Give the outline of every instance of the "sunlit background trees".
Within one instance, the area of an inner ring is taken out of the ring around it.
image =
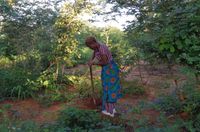
[[[69,83],[65,77],[64,70],[73,66],[86,63],[92,53],[84,44],[84,39],[88,36],[95,35],[97,39],[103,43],[107,43],[113,52],[113,56],[120,65],[130,64],[136,55],[136,48],[131,48],[124,32],[117,28],[111,27],[96,27],[88,22],[80,19],[80,16],[88,13],[101,12],[94,8],[96,7],[94,2],[79,0],[74,2],[56,1],[35,1],[37,2],[21,0],[23,1],[1,1],[1,34],[0,38],[1,62],[0,64],[1,68],[0,72],[1,80],[0,78],[1,86],[1,99],[9,97],[26,98],[31,96],[38,91],[49,91],[58,92],[58,98],[61,93],[58,89],[65,87]]]
[[[200,107],[199,79],[200,69],[200,0],[100,0],[96,1],[90,0],[9,0],[0,0],[0,101],[10,99],[17,100],[30,98],[39,100],[45,104],[50,104],[56,101],[69,101],[73,98],[90,96],[91,91],[88,73],[88,68],[86,64],[92,53],[90,49],[86,47],[84,41],[87,36],[95,36],[100,43],[105,43],[110,49],[115,60],[118,64],[123,74],[122,81],[131,68],[135,67],[139,69],[142,85],[138,85],[136,82],[125,84],[123,86],[133,88],[122,91],[127,94],[133,92],[144,94],[145,90],[141,88],[149,81],[143,82],[140,65],[149,66],[155,66],[159,65],[166,66],[173,73],[172,68],[176,68],[176,74],[181,74],[186,81],[180,86],[178,85],[179,77],[175,77],[171,74],[169,78],[175,82],[175,86],[173,84],[165,84],[173,87],[176,93],[172,96],[168,95],[160,105],[159,110],[172,113],[185,112],[189,113],[191,118],[182,126],[176,125],[181,128],[188,131],[200,130],[200,125],[199,121],[200,117],[199,113]],[[60,120],[65,123],[72,124],[68,120],[76,120],[79,116],[87,114],[87,111],[81,112],[75,109],[70,109],[62,112],[67,118]],[[105,25],[111,21],[123,21],[128,20],[124,27],[119,28],[111,25]],[[101,83],[99,77],[95,75],[95,85],[98,91],[97,97],[101,95]],[[97,123],[105,126],[96,113],[89,112]],[[80,124],[88,129],[94,128],[93,124],[88,126],[84,119],[81,118],[84,123]],[[74,110],[78,117],[72,117],[69,113]],[[100,26],[96,23],[101,19],[105,21]],[[117,129],[122,127],[116,127],[110,124],[109,128],[112,127]],[[98,72],[99,68],[93,68]],[[75,87],[75,91],[69,91]],[[139,111],[136,107],[133,111]],[[0,108],[0,114],[3,113]],[[77,69],[74,72],[73,68]],[[81,128],[76,130],[83,130]]]

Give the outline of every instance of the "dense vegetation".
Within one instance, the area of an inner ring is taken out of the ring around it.
[[[188,65],[190,67],[194,70],[197,76],[198,76],[200,69],[200,56],[199,58],[200,52],[199,30],[200,14],[200,1],[196,0],[165,0],[161,1],[157,0],[143,0],[135,1],[115,0],[108,0],[108,2],[117,4],[113,9],[114,10],[121,8],[128,8],[127,14],[135,15],[136,19],[132,21],[126,29],[129,36],[134,45],[140,48],[141,51],[148,55],[148,59],[152,60],[152,58],[157,59],[161,59],[166,61],[169,63],[176,63]]]
[[[124,33],[118,29],[110,27],[104,28],[91,27],[79,19],[78,16],[85,12],[89,12],[92,8],[92,3],[77,1],[77,3],[66,3],[58,10],[56,3],[52,3],[51,9],[47,3],[42,3],[38,2],[34,3],[23,1],[10,2],[2,1],[1,4],[2,18],[1,27],[0,46],[1,54],[0,58],[1,62],[0,67],[1,99],[11,97],[15,97],[23,99],[29,97],[38,95],[38,93],[47,95],[54,100],[60,100],[64,97],[65,98],[67,93],[62,94],[62,92],[70,82],[68,75],[64,74],[65,69],[80,64],[85,64],[91,54],[89,50],[84,44],[84,38],[90,35],[94,35],[101,41],[109,44],[111,48],[116,54],[114,56],[120,65],[132,62],[129,58],[134,58],[136,55],[136,49],[133,48],[129,49],[128,43],[124,38]],[[123,48],[118,49],[121,45]]]
[[[140,114],[146,107],[157,110],[162,114],[156,123],[160,125],[151,125],[144,117],[140,120],[134,118],[123,120],[123,116],[116,124],[111,120],[102,119],[96,111],[84,110],[80,110],[76,108],[67,108],[61,111],[57,120],[53,124],[39,125],[31,121],[22,121],[10,120],[6,115],[6,111],[9,110],[9,106],[0,107],[0,129],[6,131],[74,131],[124,131],[128,126],[133,128],[138,131],[177,131],[181,130],[190,131],[200,131],[200,98],[199,85],[200,63],[200,0],[114,0],[100,1],[100,3],[108,3],[113,5],[111,12],[102,12],[97,10],[95,3],[85,0],[75,0],[75,2],[67,2],[63,0],[43,2],[39,0],[33,2],[25,0],[0,0],[0,101],[11,99],[15,100],[33,98],[46,105],[49,105],[56,101],[70,101],[74,98],[84,98],[90,96],[90,84],[89,71],[85,68],[71,71],[71,69],[86,63],[91,55],[90,49],[85,46],[84,41],[87,36],[94,35],[101,43],[106,43],[111,50],[116,61],[121,69],[128,66],[137,66],[142,60],[146,64],[155,66],[160,64],[167,65],[170,70],[174,66],[179,66],[180,74],[186,78],[182,84],[177,84],[178,78],[169,78],[175,81],[175,89],[172,93],[163,95],[155,101],[145,104],[136,106],[130,110]],[[92,25],[88,22],[82,20],[78,17],[86,13],[95,13],[100,14],[121,13],[122,9],[126,9],[128,15],[132,15],[136,18],[122,31],[114,27],[106,27],[100,28]],[[122,77],[122,84],[127,89],[123,89],[123,94],[136,95],[144,95],[146,91],[144,85],[137,82],[126,82]],[[167,115],[177,115],[181,113],[185,113],[189,117],[185,120],[178,118],[171,124],[167,122]],[[98,89],[98,96],[101,97],[101,84],[99,77],[95,77],[95,85]],[[160,88],[172,86],[165,81],[163,84],[156,84]],[[76,87],[75,91],[70,91],[70,87]]]

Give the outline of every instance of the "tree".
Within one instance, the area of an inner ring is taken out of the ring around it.
[[[57,5],[59,1],[54,1],[54,0],[46,2],[36,1],[32,2],[23,0],[21,1],[1,1],[0,6],[1,15],[0,16],[1,21],[0,36],[0,52],[1,50],[0,60],[7,60],[5,61],[1,61],[0,66],[0,81],[1,85],[0,88],[2,96],[18,96],[20,99],[31,95],[35,91],[39,91],[41,90],[46,92],[53,91],[57,94],[56,96],[60,95],[59,90],[67,81],[67,79],[62,79],[62,73],[60,72],[63,67],[69,67],[74,63],[71,59],[77,52],[77,41],[75,36],[80,29],[82,24],[77,16],[86,10],[90,10],[93,5],[85,0],[77,0],[73,2],[66,2],[60,9]],[[7,64],[1,64],[5,62]]]
[[[159,58],[164,59],[171,63],[172,62],[178,62],[182,64],[186,64],[196,70],[196,74],[200,74],[200,59],[199,55],[200,51],[199,27],[200,19],[199,20],[200,14],[200,2],[197,0],[166,0],[162,1],[156,0],[122,1],[114,0],[110,0],[107,2],[117,3],[115,8],[125,8],[129,9],[128,14],[136,15],[136,20],[132,21],[126,29],[129,35],[136,46],[146,53],[148,53],[155,58]]]

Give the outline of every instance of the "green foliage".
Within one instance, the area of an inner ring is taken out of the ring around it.
[[[78,93],[79,97],[83,98],[85,97],[92,96],[92,90],[91,81],[87,74],[87,71],[85,74],[81,76],[69,75],[67,77],[70,82],[76,87],[76,92]],[[100,97],[102,94],[102,87],[101,83],[100,78],[93,78],[95,91],[97,97]]]
[[[193,123],[194,127],[196,130],[200,130],[200,114],[197,114]]]
[[[0,129],[2,132],[6,132],[9,131],[8,125],[9,127],[10,120],[7,115],[6,112],[7,114],[7,109],[8,111],[11,107],[11,105],[8,105],[6,104],[1,107],[3,108],[0,108],[0,123],[1,121],[0,125]]]
[[[102,29],[102,31],[100,33],[101,38],[100,40],[107,44],[109,47],[112,53],[114,60],[119,64],[117,65],[123,66],[133,64],[136,59],[137,55],[137,49],[131,45],[130,44],[128,41],[128,38],[125,33],[116,28],[110,27],[109,27]]]
[[[69,83],[68,75],[64,75],[66,69],[80,63],[85,63],[91,55],[90,50],[84,46],[84,39],[89,35],[94,35],[101,41],[107,43],[111,50],[116,61],[121,65],[126,65],[132,62],[132,60],[136,54],[136,48],[131,48],[127,41],[123,32],[115,28],[107,27],[109,28],[98,28],[83,24],[79,17],[86,12],[90,12],[94,4],[86,0],[78,0],[74,2],[64,2],[60,8],[58,5],[63,0],[53,1],[47,3],[40,1],[36,2],[26,1],[15,1],[11,0],[9,1],[1,1],[0,6],[1,10],[0,19],[2,20],[0,24],[0,83],[2,84],[0,87],[1,97],[16,97],[22,99],[32,96],[38,97],[45,102],[49,99],[53,101],[60,100],[63,98],[66,99],[66,96],[71,96],[69,93],[63,92]],[[84,78],[80,78],[78,83],[76,83],[80,94],[84,96],[87,95],[89,80],[84,83]],[[100,85],[100,81],[95,81],[96,85]]]
[[[33,97],[37,100],[43,104],[48,106],[49,105],[55,101],[59,101],[70,100],[76,95],[74,94],[69,92],[68,89],[70,82],[71,81],[67,78],[56,78],[56,74],[55,74],[53,69],[49,68],[48,70],[42,72],[40,76],[34,81],[30,80],[28,80],[28,84],[31,88],[33,92]]]
[[[158,105],[160,110],[164,111],[168,114],[174,114],[180,112],[182,107],[182,104],[178,97],[176,96],[168,95],[170,96],[166,95],[168,96],[163,96],[161,99],[161,100]]]
[[[20,132],[35,131],[39,131],[39,127],[38,124],[32,121],[23,121],[19,123],[16,122],[15,124],[15,122],[13,123],[11,128],[9,128],[13,131]]]
[[[128,81],[128,82],[124,80],[122,82],[122,87],[123,85],[122,91],[123,95],[127,94],[132,95],[142,95],[146,92],[145,91],[144,87],[140,84],[139,85],[138,81],[130,81],[132,82]]]
[[[133,64],[135,62],[137,55],[137,49],[135,47],[131,47],[126,41],[118,43],[117,43],[112,46],[111,49],[112,54],[114,59],[118,64],[120,66],[124,66]]]
[[[94,129],[98,124],[96,123],[100,122],[100,117],[95,111],[79,110],[74,108],[71,108],[67,109],[61,112],[60,116],[60,120],[59,118],[61,124],[64,125],[69,126],[71,128],[78,127],[84,129]]]
[[[35,122],[30,120],[22,121],[13,121],[6,118],[8,120],[3,120],[0,125],[1,131],[4,132],[10,131],[19,132],[45,132],[63,132],[70,131],[74,132],[79,131],[99,132],[103,131],[108,132],[112,132],[117,130],[120,131],[124,131],[124,127],[122,125],[116,124],[111,123],[109,120],[105,120],[101,118],[99,114],[95,111],[91,110],[80,110],[76,108],[68,108],[66,109],[65,109],[60,112],[58,120],[53,123],[50,123],[38,124]]]
[[[141,107],[137,106],[139,107],[134,107],[132,108],[132,112],[139,114],[141,114]]]
[[[37,91],[38,90],[42,89],[47,90],[55,90],[56,92],[57,87],[59,90],[59,86],[57,81],[58,81],[56,77],[55,76],[55,75],[51,69],[49,69],[47,70],[42,72],[40,76],[39,76],[35,82],[33,82],[34,86],[33,84],[32,88]]]
[[[1,131],[4,132],[12,131],[13,132],[37,132],[41,131],[41,132],[43,131],[41,127],[41,130],[40,127],[36,122],[30,121],[26,120],[28,121],[15,121],[9,120],[5,121],[5,120],[1,122],[0,127]]]
[[[39,3],[34,4],[30,2],[22,1],[5,1],[1,3],[1,11],[3,11],[3,14],[1,14],[2,20],[0,24],[0,46],[1,56],[0,60],[5,60],[1,61],[0,68],[0,81],[1,85],[0,87],[1,93],[1,97],[16,97],[22,99],[32,96],[33,92],[32,88],[30,88],[28,80],[35,81],[38,76],[42,70],[46,69],[49,63],[51,57],[51,53],[54,41],[53,32],[51,32],[53,23],[55,16],[55,12],[46,8],[46,7],[40,8]],[[48,19],[48,23],[44,22]],[[33,6],[36,8],[31,8]],[[51,13],[51,16],[48,14]]]
[[[138,132],[172,132],[179,131],[181,127],[182,126],[176,125],[178,124],[174,124],[172,125],[168,125],[161,128],[154,126],[149,126],[137,128],[136,129],[135,131]]]
[[[129,8],[127,14],[131,15],[135,15],[136,19],[132,21],[128,27],[126,28],[131,39],[129,40],[136,46],[147,55],[149,61],[149,57],[157,61],[158,57],[159,58],[168,62],[168,63],[177,62],[188,65],[189,66],[196,70],[196,74],[199,74],[200,65],[200,61],[199,56],[200,50],[199,43],[200,45],[199,32],[199,9],[200,1],[196,0],[188,1],[189,0],[166,1],[149,0],[139,1],[130,1],[132,2],[113,0],[107,1],[113,3],[116,5],[114,9],[115,11],[120,7]]]
[[[132,64],[135,59],[137,54],[137,50],[136,48],[131,46],[128,42],[128,38],[126,38],[126,36],[124,32],[119,30],[119,29],[112,27],[99,28],[95,27],[90,27],[87,25],[83,25],[83,27],[80,31],[80,34],[77,35],[78,40],[80,45],[79,46],[80,60],[78,62],[82,63],[84,62],[85,64],[90,57],[92,55],[88,53],[89,51],[88,49],[87,52],[83,52],[86,51],[85,46],[85,38],[89,36],[95,36],[100,43],[104,43],[108,46],[112,53],[113,57],[117,63],[121,66]]]
[[[90,110],[79,110],[75,108],[69,108],[64,110],[62,110],[60,115],[59,122],[61,125],[68,126],[71,130],[75,131],[75,130],[95,131],[110,131],[119,130],[123,130],[123,127],[115,125],[111,123],[108,122],[110,121],[106,121],[101,119],[99,114],[94,111]]]
[[[200,102],[199,104],[200,98],[200,93],[198,87],[195,83],[191,82],[186,82],[185,85],[184,84],[181,88],[182,94],[185,98],[184,102],[183,103],[183,109],[186,113],[187,112],[194,117],[196,117],[196,114],[197,116],[200,110]]]
[[[192,131],[199,130],[199,117],[200,103],[199,105],[200,99],[200,93],[198,87],[198,86],[195,82],[187,81],[185,83],[178,87],[177,91],[171,95],[165,96],[159,99],[160,100],[158,104],[156,104],[160,110],[165,112],[167,114],[177,114],[183,112],[187,113],[189,117],[187,121],[185,123],[183,127],[184,127],[187,129]]]
[[[80,0],[75,2],[65,2],[62,7],[58,8],[58,4],[63,0],[53,1],[48,3],[42,2],[20,1],[9,1],[1,1],[0,5],[2,14],[0,14],[1,23],[0,24],[0,64],[0,83],[2,84],[0,87],[1,97],[15,97],[23,99],[39,93],[42,94],[41,98],[55,101],[67,96],[64,88],[68,83],[68,79],[63,77],[65,68],[73,66],[75,57],[78,56],[77,47],[78,42],[75,36],[79,31],[81,29],[82,23],[78,18],[81,13],[88,11],[92,8],[92,4],[87,1]],[[49,9],[49,4],[53,5]]]
[[[32,90],[27,84],[27,78],[31,78],[32,77],[28,72],[24,71],[24,69],[17,67],[14,68],[0,69],[0,85],[1,83],[0,90],[0,94],[1,98],[8,97],[17,97],[19,99],[23,99],[31,96],[33,91]]]
[[[86,47],[82,47],[80,46],[79,50],[78,48],[79,56],[75,56],[73,60],[76,61],[73,63],[78,64],[86,64],[91,57],[92,55],[92,53],[90,49]]]

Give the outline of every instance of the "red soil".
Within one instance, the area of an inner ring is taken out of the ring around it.
[[[9,117],[18,119],[23,120],[32,120],[36,121],[40,123],[48,121],[49,122],[56,119],[57,118],[57,114],[60,109],[61,111],[61,103],[55,103],[53,104],[49,107],[45,107],[40,104],[36,101],[32,99],[27,99],[25,100],[19,100],[15,101],[7,100],[0,103],[0,108],[7,104],[11,105],[11,107],[12,108],[8,109],[7,113]]]

